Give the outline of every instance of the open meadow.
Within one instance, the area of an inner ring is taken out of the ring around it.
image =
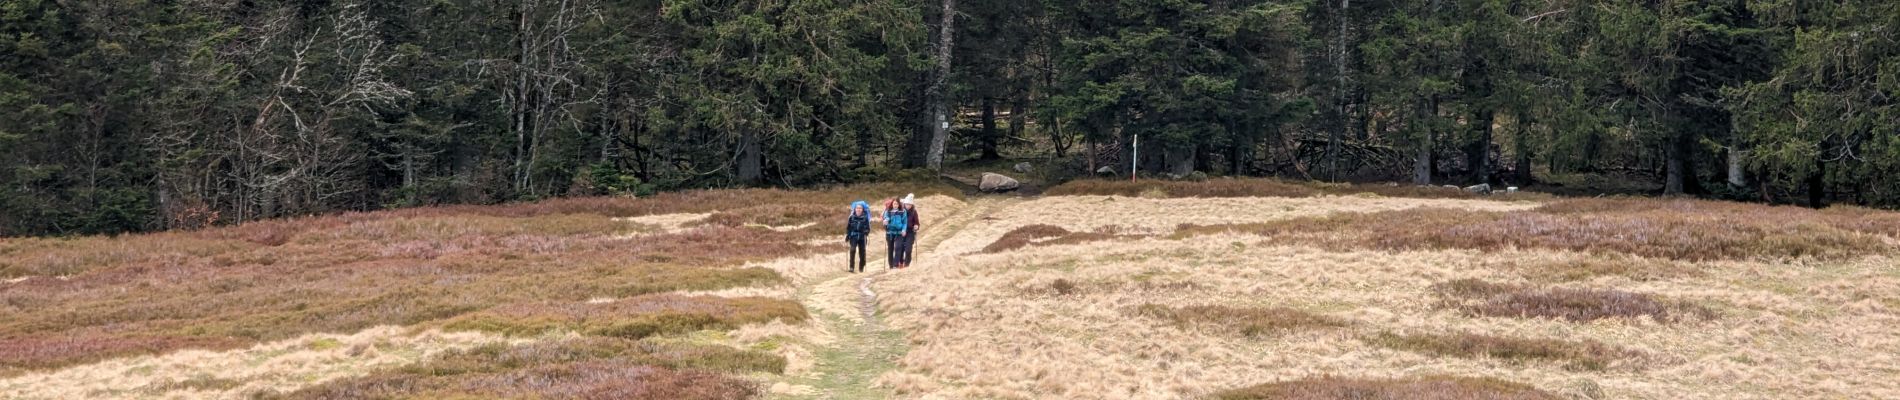
[[[1035,197],[967,196],[951,187],[876,185],[814,191],[734,190],[555,200],[514,205],[433,207],[255,222],[238,226],[111,237],[0,239],[0,399],[137,398],[334,399],[379,398],[715,399],[1150,399],[1769,399],[1900,398],[1900,213],[1849,207],[1815,209],[1682,199],[1560,198],[1534,194],[1475,196],[1455,189],[1307,184],[1222,179],[1203,183],[1074,181]],[[916,192],[925,224],[911,269],[885,270],[882,238],[871,239],[872,272],[847,274],[843,240],[845,203]]]

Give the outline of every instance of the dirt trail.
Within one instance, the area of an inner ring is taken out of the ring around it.
[[[818,297],[856,297],[856,316],[848,311],[813,307],[814,321],[837,338],[816,351],[817,365],[809,375],[788,377],[788,384],[797,385],[801,389],[774,394],[774,398],[799,399],[879,399],[892,397],[889,388],[876,387],[876,380],[886,372],[896,368],[896,361],[907,351],[904,332],[891,329],[880,320],[877,307],[878,297],[875,286],[880,278],[888,274],[902,274],[906,271],[888,270],[877,252],[864,274],[837,273],[799,290],[800,300],[809,305]],[[1009,198],[971,198],[966,206],[927,225],[915,250],[918,263],[914,268],[928,268],[938,257],[957,257],[953,254],[940,254],[936,250],[939,245],[972,223],[1021,199]]]

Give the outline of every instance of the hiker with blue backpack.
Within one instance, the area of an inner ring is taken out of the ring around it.
[[[893,269],[902,267],[905,237],[909,231],[908,216],[902,205],[894,199],[886,199],[883,215],[885,225],[887,241],[887,268]]]
[[[866,249],[871,227],[871,211],[867,202],[860,200],[851,204],[851,213],[848,218],[847,223],[846,241],[849,247],[847,251],[848,255],[848,271],[855,273],[864,271],[867,260]]]

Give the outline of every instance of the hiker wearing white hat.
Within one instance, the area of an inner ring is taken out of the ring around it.
[[[915,205],[915,198],[914,193],[905,196],[900,202],[907,223],[903,234],[900,239],[901,246],[899,250],[897,268],[905,268],[909,266],[913,258],[913,250],[918,237],[918,232],[921,227],[921,221]]]

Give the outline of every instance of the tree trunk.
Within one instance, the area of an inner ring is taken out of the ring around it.
[[[1194,171],[1195,157],[1195,152],[1192,146],[1176,145],[1171,145],[1166,147],[1162,154],[1166,173],[1176,176],[1186,176]]]
[[[1745,190],[1747,185],[1744,174],[1745,174],[1744,163],[1746,156],[1746,152],[1741,149],[1741,142],[1740,135],[1736,133],[1731,133],[1730,142],[1727,157],[1727,163],[1726,180],[1731,189],[1736,191]]]
[[[1432,99],[1420,99],[1418,113],[1415,118],[1415,124],[1423,126],[1421,139],[1417,146],[1414,167],[1414,183],[1418,185],[1432,185],[1432,171],[1433,137],[1435,133],[1430,126],[1430,118],[1435,116],[1435,107]]]
[[[1479,140],[1469,145],[1466,150],[1467,154],[1467,166],[1470,170],[1472,180],[1476,183],[1489,183],[1489,178],[1492,174],[1489,154],[1491,144],[1493,140],[1493,127],[1495,123],[1495,111],[1487,109],[1478,111],[1474,119],[1479,133]]]
[[[736,156],[736,178],[740,183],[748,185],[756,185],[762,182],[762,160],[759,141],[756,133],[753,129],[743,128],[739,141]]]
[[[527,160],[531,151],[531,147],[529,135],[530,111],[529,99],[532,95],[528,85],[529,67],[531,53],[529,35],[529,13],[518,5],[515,10],[518,23],[514,39],[516,54],[515,76],[512,93],[512,128],[516,139],[512,175],[515,191],[517,195],[526,190],[528,170]]]
[[[1087,159],[1088,174],[1095,174],[1099,169],[1097,161],[1100,155],[1100,148],[1095,140],[1084,139],[1087,141],[1087,151],[1088,153],[1085,158]]]
[[[1335,123],[1328,142],[1326,153],[1328,180],[1337,181],[1339,177],[1338,157],[1342,141],[1351,119],[1348,112],[1348,57],[1347,32],[1349,16],[1350,0],[1340,0],[1339,7],[1335,16],[1338,20],[1336,40],[1333,51],[1336,81],[1334,91]]]
[[[926,157],[926,167],[932,170],[941,171],[950,125],[949,110],[947,98],[948,83],[952,64],[952,52],[954,44],[955,0],[942,0],[942,13],[940,17],[940,32],[937,45],[936,69],[926,93],[929,105],[929,111],[933,117],[929,128],[932,132]]]
[[[1670,140],[1666,147],[1665,156],[1665,180],[1664,195],[1680,195],[1685,193],[1685,180],[1688,179],[1686,170],[1688,161],[1684,142],[1687,135],[1680,133],[1672,133]]]
[[[1533,180],[1532,170],[1532,156],[1530,148],[1531,138],[1531,124],[1529,116],[1520,112],[1515,120],[1518,134],[1514,142],[1515,163],[1511,185],[1526,186]]]
[[[1249,174],[1248,168],[1254,145],[1253,137],[1244,136],[1239,138],[1235,142],[1230,150],[1229,159],[1229,169],[1226,173],[1237,176],[1244,176]]]
[[[1815,161],[1815,171],[1807,177],[1806,182],[1809,204],[1813,208],[1822,208],[1826,206],[1825,201],[1825,176],[1826,166],[1825,162],[1817,158]]]
[[[1026,117],[1027,97],[1020,89],[1014,96],[1011,107],[1010,116],[1009,136],[1013,138],[1021,138],[1026,128]]]
[[[982,100],[981,135],[981,151],[980,160],[995,160],[1001,158],[998,150],[999,132],[996,127],[996,116],[994,98],[984,96]]]

